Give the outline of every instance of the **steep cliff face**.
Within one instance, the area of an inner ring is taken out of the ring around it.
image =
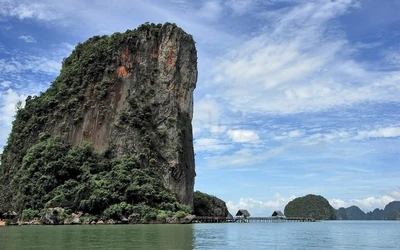
[[[195,173],[192,128],[191,123],[193,112],[193,93],[197,79],[197,54],[192,37],[173,24],[158,25],[146,24],[133,31],[129,30],[125,33],[116,33],[111,36],[96,36],[77,46],[71,55],[63,61],[63,66],[60,74],[47,91],[39,96],[28,97],[25,107],[18,111],[7,145],[4,150],[0,172],[0,200],[9,200],[14,191],[10,185],[14,176],[18,171],[28,150],[39,142],[39,133],[46,132],[52,136],[59,135],[68,145],[76,146],[89,141],[97,151],[109,150],[115,159],[127,156],[134,157],[142,169],[146,169],[162,180],[166,187],[178,194],[180,202],[192,206]]]

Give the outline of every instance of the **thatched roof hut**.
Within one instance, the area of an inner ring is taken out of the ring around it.
[[[242,209],[238,211],[236,215],[237,216],[243,216],[245,218],[250,217],[250,213],[246,210]]]
[[[275,210],[272,215],[273,216],[284,216],[284,214],[279,210]]]

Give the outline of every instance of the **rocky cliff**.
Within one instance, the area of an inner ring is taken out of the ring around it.
[[[227,208],[226,203],[222,200],[214,196],[203,193],[197,190],[194,194],[194,214],[197,216],[205,216],[226,217],[231,217]]]
[[[178,195],[179,201],[192,207],[195,172],[192,129],[193,95],[197,79],[197,54],[192,36],[187,34],[175,25],[168,23],[164,25],[145,24],[134,30],[129,30],[124,33],[116,33],[110,36],[96,36],[77,46],[70,56],[64,60],[60,74],[45,93],[27,99],[25,107],[18,111],[8,141],[1,158],[0,181],[0,206],[7,209],[23,202],[15,200],[16,193],[21,191],[16,177],[21,172],[38,167],[30,161],[34,152],[41,152],[37,145],[48,137],[59,137],[67,146],[76,147],[90,143],[96,152],[105,152],[106,158],[112,160],[127,157],[134,158],[135,167],[145,171],[152,177],[160,179],[167,188]],[[48,184],[54,187],[65,183],[68,177],[77,174],[63,170],[57,183]],[[57,158],[47,157],[48,162],[39,169],[54,165]],[[26,178],[36,178],[34,173]],[[30,158],[26,156],[30,151]],[[45,189],[49,192],[53,189]]]

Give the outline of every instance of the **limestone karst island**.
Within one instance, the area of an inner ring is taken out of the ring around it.
[[[190,221],[193,205],[195,170],[192,129],[193,95],[197,79],[197,53],[192,37],[174,24],[156,25],[147,23],[135,29],[107,36],[96,36],[77,46],[69,57],[64,59],[60,74],[45,93],[27,98],[25,107],[19,109],[1,159],[0,186],[0,213],[11,216],[24,223],[38,218],[35,223],[42,224],[63,224],[87,222],[129,222],[134,223],[157,222],[179,222]]]

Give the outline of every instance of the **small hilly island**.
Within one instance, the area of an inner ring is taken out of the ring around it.
[[[336,210],[336,216],[338,220],[400,220],[400,201],[392,201],[386,205],[384,209],[377,208],[372,211],[366,213],[356,206],[351,206],[347,208],[342,207]]]
[[[311,218],[319,220],[335,220],[336,218],[335,210],[324,197],[317,195],[310,194],[303,197],[299,197],[289,202],[286,206],[284,210],[284,214],[288,217],[292,217]]]
[[[356,206],[351,206],[347,208],[342,207],[336,210],[329,203],[323,196],[310,194],[303,197],[296,198],[288,203],[285,207],[284,212],[287,217],[313,218],[319,220],[400,220],[400,201],[393,201],[387,204],[384,209],[377,208],[372,211],[366,213]]]
[[[76,46],[71,55],[63,60],[60,74],[46,91],[37,96],[27,96],[25,107],[19,106],[1,159],[0,178],[0,214],[15,213],[22,216],[21,220],[29,220],[40,216],[45,224],[61,224],[76,221],[83,214],[96,220],[141,223],[154,221],[161,222],[181,222],[193,212],[193,203],[195,172],[192,128],[193,106],[193,93],[197,79],[197,54],[193,37],[174,24],[155,25],[146,23],[134,30],[128,30],[124,33],[115,33],[110,36],[96,36]]]

